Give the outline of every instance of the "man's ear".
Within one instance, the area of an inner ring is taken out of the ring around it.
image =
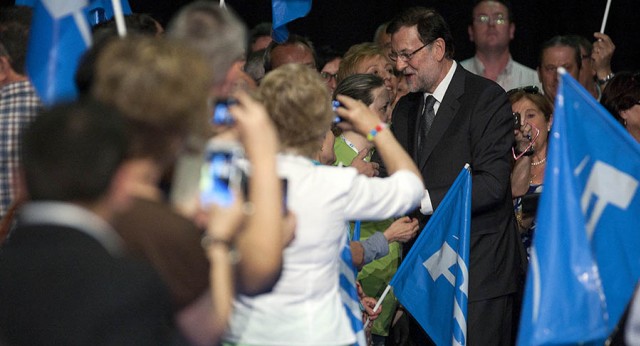
[[[443,38],[437,38],[433,43],[433,47],[435,50],[435,59],[438,61],[442,61],[444,58],[446,54],[446,44]]]

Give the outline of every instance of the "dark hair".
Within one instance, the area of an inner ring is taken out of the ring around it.
[[[128,34],[138,34],[154,36],[158,33],[157,21],[154,18],[147,14],[134,13],[124,16],[126,28],[127,28]],[[96,35],[101,36],[118,36],[115,18],[109,20],[98,24],[91,28],[95,38]]]
[[[401,27],[411,27],[417,24],[417,29],[421,42],[424,44],[430,43],[439,38],[443,39],[445,43],[445,56],[449,59],[453,59],[455,51],[453,37],[448,25],[442,16],[435,10],[422,7],[415,7],[404,10],[392,19],[387,28],[387,34],[395,34]]]
[[[5,26],[11,24],[16,23],[24,26],[27,28],[30,28],[33,14],[33,9],[28,6],[13,5],[15,6],[4,6],[0,7],[0,29]]]
[[[128,147],[128,137],[123,119],[115,109],[93,101],[85,100],[77,103],[57,105],[39,115],[23,137],[21,154],[28,192],[31,200],[48,200],[90,202],[95,201],[105,194],[116,171],[125,158]]]
[[[244,65],[243,69],[258,85],[265,75],[264,64],[264,57],[266,49],[262,49],[249,53],[249,54]]]
[[[581,56],[580,47],[577,41],[569,36],[563,35],[557,35],[548,40],[542,44],[540,51],[538,66],[542,67],[541,66],[542,62],[542,58],[545,50],[552,47],[568,47],[573,49],[575,53],[575,59],[579,70],[582,66],[582,61]]]
[[[475,18],[473,18],[473,11],[480,3],[485,2],[491,1],[499,3],[506,7],[507,11],[508,21],[511,23],[515,23],[515,17],[514,15],[512,6],[510,1],[506,0],[475,0],[472,10],[471,15],[471,24],[472,24]]]
[[[264,57],[264,61],[265,73],[269,72],[273,69],[272,64],[272,52],[276,47],[281,46],[290,45],[294,45],[298,44],[304,46],[309,49],[313,56],[314,62],[317,62],[317,56],[312,42],[308,39],[302,36],[295,34],[290,34],[286,41],[279,43],[273,41],[267,46]],[[317,69],[317,63],[316,66]]]
[[[10,62],[11,68],[17,73],[23,75],[25,74],[25,66],[27,49],[29,32],[29,27],[14,21],[13,23],[9,23],[0,28],[0,49],[0,55],[6,55]]]
[[[270,22],[263,22],[259,23],[250,30],[249,35],[249,46],[257,41],[258,38],[266,36],[271,36],[271,31],[272,23]]]
[[[368,106],[372,104],[374,100],[373,99],[372,91],[377,88],[385,86],[383,79],[376,75],[370,74],[354,74],[347,77],[340,81],[335,90],[333,96],[334,99],[337,95],[345,95],[361,101]]]
[[[621,124],[624,124],[624,120],[621,116],[620,113],[631,108],[640,101],[640,72],[621,71],[617,73],[607,84],[603,92],[600,102]]]
[[[519,101],[523,99],[527,99],[531,101],[543,114],[547,122],[549,121],[553,112],[553,105],[550,100],[546,97],[539,91],[537,87],[521,87],[523,88],[511,89],[507,94],[509,100],[512,105]]]
[[[342,58],[344,52],[340,52],[332,46],[326,45],[318,47],[316,54],[317,54],[317,68],[320,72],[326,64],[338,58]]]
[[[591,42],[585,37],[580,35],[574,34],[570,34],[572,35],[567,35],[568,38],[575,41],[579,48],[583,48],[585,50],[585,54],[589,56],[590,57],[592,52],[593,46]],[[581,57],[582,59],[582,55],[581,53]]]

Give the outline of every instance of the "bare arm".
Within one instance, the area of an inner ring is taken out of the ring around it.
[[[278,147],[277,136],[273,125],[269,119],[264,107],[244,93],[235,94],[239,103],[229,109],[236,119],[241,141],[244,145],[248,160],[251,162],[252,172],[249,184],[249,201],[251,206],[244,230],[239,235],[236,241],[237,249],[241,255],[241,260],[237,268],[237,275],[238,291],[245,294],[257,294],[269,289],[277,280],[282,266],[283,232],[281,203],[282,199],[281,184],[276,172],[276,154]]]
[[[385,129],[378,132],[373,139],[376,149],[384,163],[388,174],[391,175],[397,171],[402,170],[407,170],[413,173],[422,181],[422,177],[414,162],[404,149],[398,142],[389,129]],[[337,98],[344,106],[337,109],[338,114],[347,120],[350,124],[341,124],[340,126],[347,130],[350,125],[357,132],[366,137],[380,122],[379,118],[361,102],[346,96],[338,95]]]
[[[531,163],[532,156],[523,155],[517,160],[516,160],[512,170],[511,179],[510,177],[512,194],[513,198],[520,197],[527,193],[529,186]],[[532,128],[527,122],[519,129],[513,131],[515,136],[517,153],[522,153],[527,151],[531,141],[524,135],[525,133],[531,135]]]

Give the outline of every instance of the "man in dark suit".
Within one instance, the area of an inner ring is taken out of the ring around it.
[[[19,345],[162,345],[170,342],[170,300],[165,286],[150,266],[123,257],[122,241],[108,223],[129,203],[130,172],[123,164],[129,145],[124,123],[115,112],[95,103],[83,103],[55,107],[41,114],[25,134],[22,146],[24,181],[30,200],[20,211],[16,227],[0,251],[0,344]]]
[[[412,8],[401,13],[389,24],[387,32],[392,35],[392,52],[389,57],[395,61],[397,69],[403,72],[410,90],[409,94],[400,100],[393,113],[392,131],[408,152],[414,157],[424,179],[426,190],[419,216],[421,228],[428,222],[429,216],[439,204],[466,162],[472,167],[472,215],[470,244],[468,326],[468,345],[505,345],[513,342],[517,316],[513,313],[516,309],[519,274],[521,266],[520,246],[514,225],[509,178],[511,146],[514,140],[511,107],[503,89],[495,83],[466,71],[453,60],[453,39],[446,22],[436,11],[423,8]],[[427,337],[414,321],[412,328],[412,340],[419,345],[427,343]]]

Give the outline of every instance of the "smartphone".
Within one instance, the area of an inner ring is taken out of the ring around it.
[[[241,190],[246,183],[246,176],[238,163],[244,156],[244,152],[242,148],[238,143],[225,141],[214,141],[209,142],[205,151],[205,161],[201,169],[200,186],[200,199],[203,206],[211,205],[213,203],[221,206],[226,207],[232,204],[234,200],[233,190]]]
[[[520,113],[516,112],[513,113],[514,119],[514,129],[520,129],[521,125],[521,117]]]
[[[281,179],[282,195],[282,214],[285,215],[287,214],[287,209],[288,211],[287,204],[287,200],[288,184],[288,180],[286,179]]]
[[[233,105],[237,102],[233,99],[223,99],[225,100],[220,100],[215,103],[213,111],[212,122],[215,125],[224,125],[228,126],[234,123],[234,120],[232,116],[229,111],[229,106]]]
[[[341,107],[342,105],[339,101],[335,100],[332,100],[332,108],[335,115],[333,122],[334,123],[339,123],[343,121],[343,119],[338,115],[336,111],[338,107]]]

